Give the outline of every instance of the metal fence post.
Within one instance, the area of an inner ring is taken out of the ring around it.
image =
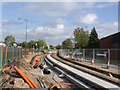
[[[2,65],[3,57],[3,46],[2,44],[1,55],[1,67],[2,69]]]
[[[108,59],[110,63],[110,49],[108,49],[109,55],[109,59]]]
[[[7,55],[8,47],[6,45],[6,49],[5,60],[5,65],[7,62]]]
[[[109,69],[110,59],[110,49],[108,49],[108,58],[107,69]]]
[[[93,65],[94,64],[95,56],[95,49],[93,49],[93,58],[91,64]]]

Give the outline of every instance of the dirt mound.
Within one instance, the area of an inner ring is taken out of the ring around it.
[[[24,80],[17,72],[13,67],[10,69],[5,71],[0,78],[0,80],[3,80],[1,81],[0,82],[2,82],[0,86],[1,86],[0,90],[2,88],[31,88],[29,86]],[[30,62],[33,57],[34,56],[39,54],[41,53],[33,53],[35,54],[30,53],[30,54],[25,56],[24,58],[16,60],[12,62],[10,62],[6,65],[4,66],[7,67],[12,66],[12,65],[17,67],[18,68],[30,78],[40,89],[40,85],[36,78],[38,78],[30,73],[29,74],[29,70],[33,69],[32,64],[31,66]]]

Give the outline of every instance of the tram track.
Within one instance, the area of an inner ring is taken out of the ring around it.
[[[82,84],[87,85],[87,87],[94,89],[99,89],[104,88],[108,89],[106,88],[118,88],[118,86],[111,83],[103,80],[94,76],[79,70],[73,67],[59,61],[55,59],[49,55],[45,56],[45,58],[51,63],[53,67],[56,67],[63,71],[66,75],[69,75],[77,80],[79,81],[77,82],[82,82]],[[92,77],[94,79],[92,82]],[[90,78],[91,76],[91,80]]]
[[[73,67],[84,72],[88,73],[97,77],[105,80],[106,81],[110,82],[119,86],[120,86],[119,79],[115,77],[111,77],[106,74],[102,73],[98,71],[87,68],[75,63],[72,63],[71,61],[60,58],[60,57],[53,54],[51,56],[61,62],[68,65]]]

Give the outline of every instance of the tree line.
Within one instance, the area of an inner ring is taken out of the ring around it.
[[[4,41],[4,42],[6,45],[6,46],[10,47],[15,45],[16,46],[22,46],[24,49],[25,47],[29,48],[27,47],[32,48],[41,48],[41,47],[45,49],[47,49],[48,48],[46,42],[44,40],[40,40],[40,38],[38,41],[32,40],[28,41],[30,42],[24,41],[20,43],[15,42],[15,37],[11,36],[13,35],[8,35],[8,37],[7,35]]]
[[[56,48],[58,49],[62,48],[65,49],[69,49],[73,48],[73,46],[74,44],[76,48],[99,48],[99,41],[100,41],[98,37],[98,35],[96,31],[95,27],[92,28],[90,33],[90,35],[88,31],[86,31],[82,28],[78,27],[79,28],[74,29],[73,34],[74,38],[69,38],[65,39],[62,43],[62,45],[52,46],[51,44],[50,47],[52,49]],[[32,47],[37,48],[41,48],[41,47],[46,49],[48,48],[46,42],[43,40],[39,40],[41,39],[37,40],[39,41],[31,40],[28,42],[24,41],[20,43],[15,42],[15,38],[11,35],[7,35],[9,36],[6,36],[5,41],[4,43],[9,47],[14,46],[12,45],[16,44],[16,46],[22,46],[23,48],[25,47],[34,48]]]
[[[84,30],[83,28],[78,28],[80,27],[76,28],[73,32],[74,38],[68,38],[62,42],[62,44],[61,48],[65,49],[69,49],[73,48],[73,46],[74,44],[76,48],[99,48],[99,41],[100,41],[98,37],[98,35],[94,26],[91,30],[91,31],[90,35],[89,32]]]

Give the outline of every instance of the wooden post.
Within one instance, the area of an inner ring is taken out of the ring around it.
[[[21,59],[21,48],[19,48],[19,56]]]
[[[14,45],[12,48],[12,61],[14,58]]]
[[[8,47],[6,45],[6,49],[5,60],[5,65],[7,62],[7,55]]]
[[[18,58],[18,46],[16,49],[16,58]]]
[[[3,46],[2,44],[1,56],[1,67],[2,69],[2,65],[3,57]]]

